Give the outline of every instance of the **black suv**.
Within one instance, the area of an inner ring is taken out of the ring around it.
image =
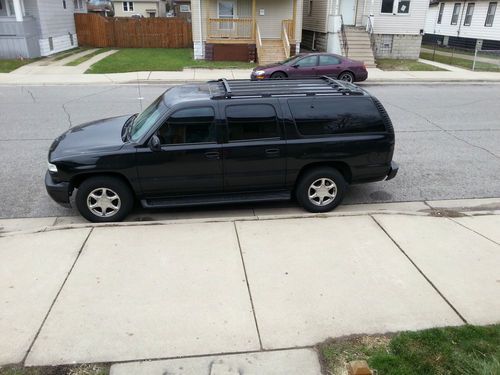
[[[309,212],[327,212],[340,204],[349,184],[393,179],[399,167],[392,161],[395,139],[390,118],[379,101],[357,86],[325,77],[315,79],[267,81],[223,80],[172,87],[139,114],[102,120],[74,127],[56,139],[50,147],[48,169],[45,180],[48,193],[58,203],[69,205],[71,194],[77,188],[75,200],[79,213],[92,222],[121,221],[131,211],[135,198],[145,207],[177,207],[191,205],[296,199]]]

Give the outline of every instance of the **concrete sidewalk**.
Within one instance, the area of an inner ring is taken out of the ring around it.
[[[150,83],[181,83],[197,81],[201,82],[223,78],[232,79],[249,79],[251,70],[247,69],[187,69],[177,72],[156,72],[152,71],[108,74],[71,74],[73,67],[53,67],[60,70],[51,70],[52,73],[36,74],[0,73],[0,85],[24,85],[75,84],[105,84]],[[500,82],[500,73],[490,72],[475,72],[462,69],[453,69],[453,71],[385,71],[375,68],[369,70],[369,77],[366,83],[416,82]],[[94,63],[90,59],[86,64]],[[106,54],[97,55],[101,57]]]
[[[26,227],[18,222],[17,231],[9,231],[4,220],[0,221],[4,228],[0,247],[0,364],[23,363],[29,366],[95,362],[113,362],[112,374],[277,374],[305,375],[321,373],[314,345],[330,337],[420,329],[437,326],[496,323],[500,321],[500,234],[500,199],[448,201],[343,206],[341,211],[323,215],[308,215],[291,207],[280,210],[261,210],[258,215],[178,218],[147,223],[133,222],[109,225],[72,224],[48,225]]]

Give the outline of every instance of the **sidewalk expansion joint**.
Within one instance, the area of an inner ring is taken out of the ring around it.
[[[415,268],[424,278],[449,306],[457,315],[463,322],[464,324],[468,324],[467,320],[464,317],[453,305],[444,295],[430,279],[425,274],[411,258],[388,232],[373,216],[374,215],[369,215],[372,219],[378,226],[386,235],[397,247],[401,252],[410,262]]]
[[[471,228],[470,228],[459,222],[450,217],[445,217],[448,219],[459,225],[468,230],[478,235],[495,244],[500,246],[500,243],[499,243],[492,239],[482,234]]]
[[[25,366],[25,362],[33,347],[40,333],[58,298],[65,285],[77,262],[82,252],[85,247],[87,242],[93,231],[92,227],[84,240],[79,250],[77,255],[60,287],[49,308],[43,320],[32,341],[21,362],[23,366]]]
[[[244,259],[240,240],[239,235],[237,230],[236,221],[234,221],[233,224],[236,236],[241,259],[244,272],[245,279],[248,293],[250,301],[255,325],[258,337],[260,349],[263,350],[263,347],[260,332],[256,315],[255,308],[251,291],[249,283],[249,280]]]

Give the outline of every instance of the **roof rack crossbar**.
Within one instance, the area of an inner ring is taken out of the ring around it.
[[[226,78],[223,78],[218,81],[222,82],[224,88],[226,93],[226,97],[229,98],[231,98],[232,94],[232,91]]]

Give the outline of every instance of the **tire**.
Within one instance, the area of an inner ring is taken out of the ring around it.
[[[271,75],[272,80],[273,79],[286,79],[287,77],[287,75],[283,72],[276,72]]]
[[[354,82],[355,77],[354,76],[351,72],[347,71],[345,71],[340,74],[339,73],[338,79],[343,81],[350,82],[350,83]]]
[[[340,204],[344,196],[348,186],[342,174],[336,169],[328,167],[319,167],[305,173],[300,179],[297,184],[296,193],[297,200],[302,207],[308,211],[314,213],[328,212],[332,210]],[[318,196],[318,188],[321,193]],[[316,197],[313,196],[316,192]]]
[[[75,199],[76,205],[78,210],[83,217],[89,221],[98,223],[122,221],[132,210],[134,203],[134,197],[131,190],[127,184],[118,178],[106,176],[100,176],[96,177],[92,177],[82,182],[79,187]],[[101,201],[98,200],[104,195],[108,198]],[[104,212],[104,215],[98,214]],[[91,205],[95,205],[94,209]]]

